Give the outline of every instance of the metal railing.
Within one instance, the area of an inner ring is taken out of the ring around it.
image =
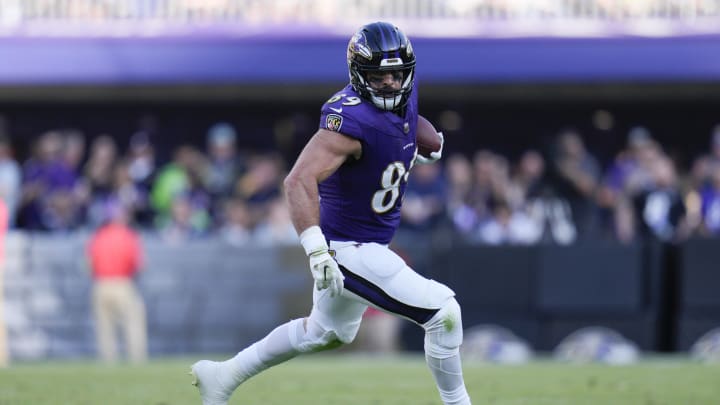
[[[657,34],[672,34],[676,32],[720,32],[720,0],[0,0],[0,35],[120,35],[166,35],[196,33],[202,28],[230,34],[261,30],[268,26],[295,31],[299,28],[346,33],[369,20],[388,19],[404,25],[409,32],[430,35],[499,35],[524,33],[531,35],[556,35],[595,34],[644,31]]]

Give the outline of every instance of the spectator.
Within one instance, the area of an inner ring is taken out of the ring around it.
[[[704,235],[717,237],[720,236],[720,162],[712,166],[710,183],[701,190],[701,204],[702,222],[701,231]]]
[[[132,135],[129,142],[127,157],[128,161],[128,171],[134,183],[148,191],[151,187],[156,168],[155,155],[155,151],[149,137],[148,133],[141,131]]]
[[[280,194],[282,177],[284,173],[284,165],[279,155],[272,153],[268,154],[257,155],[249,160],[247,172],[239,179],[236,185],[236,195],[244,199],[248,204],[250,211],[253,227],[260,222],[267,216],[270,202],[282,195]]]
[[[440,165],[419,164],[414,166],[409,177],[408,183],[402,203],[401,214],[401,226],[406,230],[426,231],[437,225],[440,219],[444,218],[445,210],[445,202],[447,198],[447,186]]]
[[[192,146],[188,145],[181,145],[175,150],[173,160],[160,169],[153,183],[151,193],[151,204],[159,221],[164,221],[170,213],[171,207],[176,196],[184,193],[190,189],[190,174],[191,170],[196,170],[202,166],[202,157],[200,152]]]
[[[243,246],[249,244],[252,239],[252,226],[249,211],[246,202],[239,198],[232,198],[224,201],[224,210],[223,216],[224,220],[220,225],[218,232],[221,239],[233,246]]]
[[[649,131],[643,127],[633,127],[628,134],[628,143],[627,147],[618,153],[614,161],[610,166],[605,175],[604,183],[615,195],[625,193],[629,195],[633,195],[652,186],[653,181],[650,168],[655,160],[659,158],[662,154],[661,148],[658,144],[651,136]]]
[[[535,192],[529,195],[526,205],[526,211],[533,222],[539,224],[541,231],[541,236],[538,242],[566,245],[570,244],[576,241],[577,237],[577,230],[573,221],[571,208],[567,201],[559,195],[551,185],[547,182],[542,182]]]
[[[542,231],[541,224],[535,219],[529,216],[522,210],[513,210],[508,202],[501,200],[491,203],[492,215],[483,221],[479,226],[476,232],[471,236],[471,240],[485,244],[494,245],[507,244],[528,245],[536,242],[540,239]]]
[[[207,139],[207,151],[209,159],[207,168],[206,183],[206,187],[214,199],[220,200],[229,197],[233,192],[234,185],[239,177],[244,173],[245,167],[244,159],[238,153],[236,147],[236,132],[233,126],[227,123],[222,122],[214,125],[208,130]]]
[[[118,204],[111,213],[109,220],[94,233],[90,239],[87,252],[94,282],[92,304],[95,318],[97,342],[100,360],[110,363],[118,361],[118,343],[115,336],[118,329],[123,332],[127,356],[132,363],[141,363],[147,359],[147,338],[145,305],[141,296],[134,283],[134,279],[142,267],[142,247],[139,237],[128,225],[128,212]]]
[[[213,225],[212,210],[212,198],[205,187],[201,177],[202,170],[202,166],[191,166],[188,172],[188,185],[186,190],[182,193],[182,197],[186,198],[190,204],[193,215],[193,222],[197,228],[203,232],[210,231]],[[203,164],[198,159],[197,164]]]
[[[202,177],[204,171],[205,159],[197,149],[188,145],[183,145],[176,150],[174,160],[161,169],[153,186],[151,197],[151,202],[156,211],[155,225],[167,241],[173,242],[205,236],[210,229],[211,223],[210,211],[211,207],[211,198],[204,187]]]
[[[453,219],[457,229],[466,233],[475,230],[478,225],[491,215],[490,203],[493,198],[505,199],[509,190],[509,185],[506,161],[488,150],[479,150],[474,154],[472,164],[472,177],[473,181],[467,196],[465,207],[456,212]]]
[[[92,228],[99,226],[106,218],[106,208],[108,204],[113,197],[114,185],[114,172],[117,159],[117,147],[113,138],[109,135],[101,135],[93,140],[90,150],[89,158],[84,168],[84,178],[88,192],[87,213],[86,223]]]
[[[117,158],[117,147],[115,141],[110,135],[104,134],[94,139],[91,146],[88,160],[84,167],[84,176],[89,185],[92,196],[109,194],[112,190],[113,176],[113,171]]]
[[[18,207],[21,197],[21,170],[19,165],[13,156],[11,142],[8,136],[0,134],[0,199],[5,203],[5,207],[7,211],[8,223],[10,227],[14,226]]]
[[[598,204],[599,222],[599,235],[602,239],[613,240],[623,243],[630,243],[636,239],[635,220],[632,204],[627,193],[616,193],[609,187],[605,184],[601,184],[598,189],[596,200]]]
[[[158,223],[158,227],[163,240],[172,244],[198,239],[206,236],[209,230],[209,216],[207,210],[200,209],[194,204],[192,195],[188,193],[180,193],[172,200],[170,214]]]
[[[558,197],[566,201],[570,209],[572,220],[580,237],[587,237],[592,236],[598,225],[598,210],[595,199],[601,171],[597,160],[586,149],[580,134],[574,130],[565,130],[558,135],[556,142],[549,173],[552,185],[556,192]]]
[[[76,230],[83,226],[84,222],[82,210],[79,205],[77,196],[71,190],[58,190],[50,195],[45,204],[44,209],[41,215],[43,230],[50,231],[58,233],[63,232],[71,232]]]
[[[496,170],[495,154],[487,150],[479,150],[474,154],[472,162],[473,174],[473,183],[469,195],[469,204],[474,211],[476,217],[473,222],[476,224],[489,215],[489,204],[495,193],[494,182]]]
[[[720,166],[720,123],[713,130],[710,145],[710,153],[704,155],[697,158],[694,163],[691,170],[691,182],[693,187],[697,189],[701,189],[713,182],[713,174],[715,167]]]
[[[210,194],[212,201],[210,212],[215,222],[224,222],[224,201],[233,196],[235,184],[245,171],[245,158],[238,153],[236,146],[236,132],[233,126],[224,122],[219,122],[209,128],[207,135],[207,154],[208,159],[203,178],[205,188]]]
[[[127,173],[134,185],[134,188],[138,194],[146,196],[146,206],[143,208],[136,207],[134,214],[134,218],[138,225],[145,228],[153,226],[154,212],[150,202],[150,195],[155,178],[156,170],[155,151],[150,139],[150,134],[146,131],[138,131],[131,136],[128,147],[126,159]]]
[[[677,187],[676,173],[673,163],[667,158],[659,159],[650,167],[654,183],[652,187],[640,193],[634,198],[636,219],[639,224],[639,228],[642,234],[666,242],[676,241],[686,236],[687,232],[684,222],[686,210],[683,199]]]
[[[41,135],[37,140],[34,146],[33,156],[24,164],[23,173],[21,212],[22,223],[25,228],[31,230],[50,230],[65,231],[74,229],[81,224],[82,199],[76,192],[78,185],[78,176],[64,162],[61,155],[63,143],[62,134],[56,131],[51,131]]]
[[[62,130],[63,143],[61,155],[63,161],[71,172],[79,175],[81,169],[81,165],[85,156],[86,141],[84,135],[81,131],[73,129]]]
[[[111,203],[115,204],[119,203],[128,210],[130,216],[133,222],[143,225],[148,225],[147,219],[153,216],[149,203],[148,190],[140,184],[134,182],[130,172],[130,163],[126,160],[120,160],[115,166],[113,172],[113,186]]]
[[[264,245],[295,245],[298,241],[298,235],[292,223],[286,202],[283,197],[279,197],[269,202],[267,218],[259,223],[256,227],[254,233],[254,238],[257,243]]]
[[[633,242],[638,235],[635,217],[635,209],[633,201],[635,196],[653,187],[653,180],[651,170],[653,163],[662,156],[662,152],[656,141],[652,139],[649,131],[643,127],[634,127],[629,131],[627,146],[618,153],[606,172],[596,194],[596,201],[598,206],[599,222],[598,228],[602,236],[625,243]]]
[[[469,204],[471,190],[473,185],[472,166],[469,161],[464,155],[459,154],[455,154],[448,157],[446,164],[447,194],[447,198],[445,203],[448,216],[451,220],[455,228],[462,233],[468,232],[474,224],[475,215]]]
[[[518,209],[524,207],[530,195],[535,195],[543,185],[545,170],[545,160],[541,154],[534,150],[527,150],[521,156],[515,168],[511,181],[510,190],[508,194],[508,202],[513,209]]]
[[[473,183],[472,172],[472,167],[468,159],[462,154],[457,153],[449,156],[444,169],[448,188],[447,193],[447,205],[449,210],[453,210],[456,207],[464,204],[468,198]]]

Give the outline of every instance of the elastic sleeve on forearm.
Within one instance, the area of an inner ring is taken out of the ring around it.
[[[315,225],[304,230],[300,235],[300,240],[303,247],[307,255],[309,256],[314,253],[322,251],[328,251],[328,246],[326,240],[323,233],[319,226]]]

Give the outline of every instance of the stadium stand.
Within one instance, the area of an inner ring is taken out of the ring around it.
[[[4,297],[11,358],[22,359],[84,357],[93,351],[88,296],[89,281],[79,259],[88,231],[102,221],[106,209],[119,202],[131,207],[148,249],[148,269],[139,280],[148,304],[151,355],[230,351],[261,336],[267,327],[308,308],[300,295],[309,284],[281,195],[281,178],[317,124],[317,105],[346,80],[343,53],[348,33],[367,20],[389,19],[405,27],[425,65],[420,69],[422,112],[447,134],[445,162],[427,183],[410,183],[405,218],[395,248],[406,253],[416,269],[456,288],[468,326],[496,322],[541,349],[549,350],[572,331],[592,324],[616,328],[646,351],[685,351],[702,334],[720,323],[713,248],[720,233],[720,135],[715,104],[720,96],[720,0],[664,0],[529,0],[361,1],[159,0],[111,2],[96,0],[7,0],[0,2],[0,59],[14,62],[0,65],[0,193],[11,210]],[[255,309],[237,320],[229,308],[240,297]],[[421,217],[426,198],[443,201],[430,219]],[[403,347],[417,350],[419,338],[405,331]],[[205,336],[200,331],[221,324],[223,335]],[[250,273],[263,282],[250,286],[242,281]]]

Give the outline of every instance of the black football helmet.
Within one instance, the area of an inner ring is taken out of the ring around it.
[[[416,60],[410,41],[404,33],[397,27],[387,22],[375,22],[361,27],[350,40],[347,49],[347,60],[349,71],[350,81],[355,91],[379,108],[392,111],[400,109],[406,105],[414,84],[414,71]],[[402,71],[402,82],[400,90],[392,92],[383,91],[382,93],[372,88],[367,79],[367,73],[380,71]]]

